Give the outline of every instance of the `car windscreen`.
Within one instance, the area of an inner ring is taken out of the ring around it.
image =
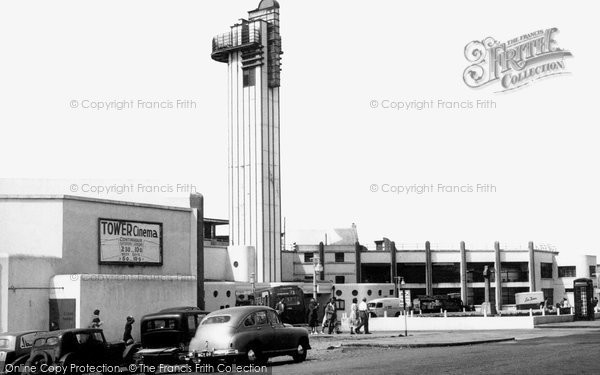
[[[231,317],[230,315],[218,315],[216,316],[211,316],[206,318],[202,321],[201,325],[216,324],[221,324],[226,323],[230,321]]]
[[[172,330],[177,329],[177,320],[172,318],[168,319],[163,318],[159,319],[148,320],[144,323],[146,331],[167,330]]]
[[[52,336],[54,337],[40,338],[36,339],[34,342],[33,346],[36,347],[42,346],[45,345],[54,345],[58,343],[59,341],[58,337],[56,337]]]
[[[0,349],[3,349],[14,350],[15,341],[13,337],[7,336],[5,337],[0,337]]]

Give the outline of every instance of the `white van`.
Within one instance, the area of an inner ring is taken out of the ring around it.
[[[384,312],[387,312],[387,317],[396,317],[400,316],[403,309],[403,303],[402,298],[381,298],[377,299],[374,299],[368,302],[367,304],[370,310],[370,317],[385,317]],[[407,309],[409,308],[410,304],[410,300],[407,300],[408,304]]]

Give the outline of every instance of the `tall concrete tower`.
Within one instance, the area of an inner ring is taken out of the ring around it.
[[[230,246],[255,246],[256,282],[281,281],[280,137],[280,109],[279,102],[281,43],[279,27],[279,4],[273,0],[262,0],[257,9],[249,11],[248,20],[242,19],[226,33],[213,37],[211,59],[228,64],[228,82],[229,194]]]

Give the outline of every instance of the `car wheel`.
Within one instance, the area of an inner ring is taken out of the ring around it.
[[[252,345],[247,349],[246,354],[246,361],[251,364],[259,365],[263,365],[267,363],[268,362],[268,358],[264,356],[261,352],[256,346],[257,345]]]
[[[370,315],[371,319],[372,318],[378,317],[377,316],[375,313],[371,312]]]
[[[292,355],[294,362],[299,363],[297,362],[302,362],[306,359],[307,355],[307,346],[304,340],[297,346],[296,353]]]
[[[400,312],[398,312],[393,316],[398,317],[400,316]]]
[[[43,365],[50,365],[52,361],[47,353],[43,352],[37,354],[26,362],[27,368],[34,369],[35,367],[35,371],[26,371],[25,373],[29,375],[39,375],[43,373],[40,368]]]

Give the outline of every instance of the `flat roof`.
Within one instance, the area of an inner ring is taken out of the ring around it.
[[[110,204],[125,206],[171,210],[188,212],[192,212],[191,208],[144,203],[106,199],[69,195],[0,195],[0,200],[69,200],[87,202],[93,203]]]

